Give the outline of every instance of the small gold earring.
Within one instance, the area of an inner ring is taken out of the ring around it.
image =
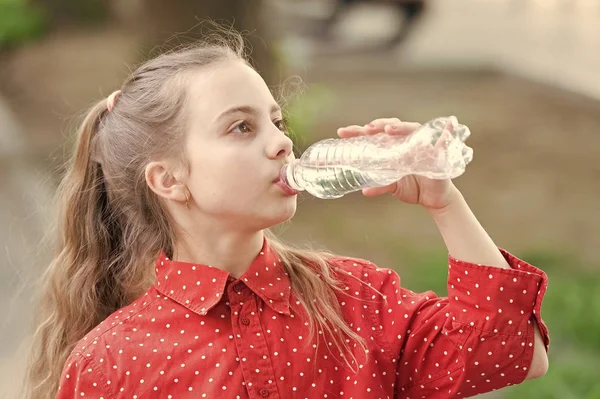
[[[186,201],[185,204],[187,209],[189,210],[190,209],[189,198],[189,194],[187,189],[185,192]]]

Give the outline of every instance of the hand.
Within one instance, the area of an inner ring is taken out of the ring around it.
[[[450,179],[443,180],[435,179],[430,179],[422,176],[414,175],[408,175],[396,182],[387,186],[365,188],[362,191],[365,196],[372,197],[390,193],[396,198],[404,202],[411,204],[419,204],[430,210],[437,210],[445,208],[455,199],[461,195]],[[372,135],[384,132],[391,135],[406,135],[410,134],[420,127],[420,123],[408,122],[403,122],[396,118],[381,118],[375,120],[368,124],[363,126],[355,125],[339,128],[337,133],[342,138],[347,138],[362,135]],[[441,136],[439,142],[445,138]]]

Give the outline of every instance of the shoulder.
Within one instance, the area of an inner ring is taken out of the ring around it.
[[[394,269],[380,267],[372,261],[360,258],[339,256],[329,258],[328,263],[335,273],[346,282],[355,281],[361,282],[373,288],[380,289],[387,284],[400,284],[400,277]]]
[[[438,297],[433,291],[429,291],[418,293],[408,288],[402,286],[402,281],[401,277],[397,271],[390,268],[380,267],[371,261],[359,258],[347,257],[329,257],[328,262],[331,268],[336,271],[336,276],[356,295],[362,292],[362,298],[368,297],[371,301],[379,297],[381,304],[386,304],[388,298],[410,298],[410,303],[422,302],[422,300],[427,300]]]
[[[112,343],[121,342],[127,331],[135,331],[141,323],[138,321],[148,309],[153,304],[162,297],[158,292],[151,288],[143,295],[128,305],[116,311],[110,315],[78,341],[71,353],[74,356],[80,355],[92,360],[101,353],[109,352]]]
[[[62,371],[57,398],[71,398],[75,396],[79,397],[78,392],[81,396],[108,397],[116,397],[112,387],[123,377],[117,371],[116,358],[128,347],[138,344],[136,336],[132,332],[143,328],[143,318],[138,317],[148,312],[149,307],[162,297],[152,288],[143,295],[130,304],[114,312],[77,342],[66,360]]]

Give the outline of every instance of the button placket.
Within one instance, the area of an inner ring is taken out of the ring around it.
[[[252,294],[241,301],[232,302],[232,326],[241,367],[246,384],[251,383],[253,387],[248,390],[250,398],[257,399],[266,397],[278,399],[277,386],[267,381],[275,381],[276,379],[270,358],[270,354],[261,322],[257,304],[260,300],[256,295]]]

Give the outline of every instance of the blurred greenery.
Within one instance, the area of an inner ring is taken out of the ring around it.
[[[298,150],[302,151],[315,141],[317,137],[315,133],[316,123],[319,115],[323,115],[332,104],[334,97],[330,89],[323,85],[315,85],[310,85],[310,88],[304,92],[294,96],[285,107],[286,118],[287,126],[295,145]]]
[[[107,1],[103,0],[87,0],[83,1],[79,0],[24,0],[44,10],[49,21],[54,25],[79,25],[87,28],[92,27],[94,23],[102,22],[108,17]]]
[[[600,362],[600,354],[583,351],[577,348],[567,348],[568,340],[563,340],[558,338],[553,341],[549,355],[550,361],[550,368],[547,374],[540,379],[528,381],[520,385],[506,389],[506,399],[534,398],[547,399],[600,399],[600,380],[598,376],[598,366]],[[552,327],[550,327],[551,333],[553,333]]]
[[[34,38],[38,37],[43,33],[46,26],[46,21],[45,14],[37,8],[32,7],[27,0],[0,0],[0,49],[12,48]]]

